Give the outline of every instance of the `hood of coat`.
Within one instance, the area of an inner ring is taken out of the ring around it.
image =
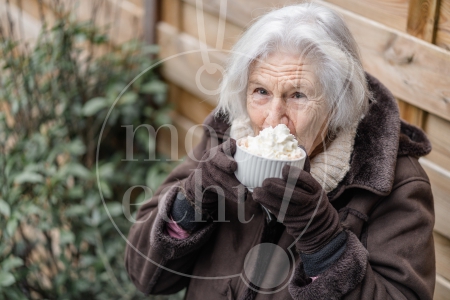
[[[367,189],[379,195],[388,195],[391,191],[394,179],[397,156],[408,156],[419,157],[428,154],[431,150],[431,144],[422,130],[401,120],[397,103],[391,92],[378,80],[366,72],[366,78],[373,96],[373,100],[370,104],[368,113],[360,122],[357,129],[354,146],[350,162],[350,169],[336,189],[330,193],[335,195],[344,187],[355,187]],[[230,125],[226,120],[226,116],[215,116],[212,112],[203,123],[215,130],[205,129],[206,134],[211,135],[211,131],[219,137],[226,140],[229,136]]]

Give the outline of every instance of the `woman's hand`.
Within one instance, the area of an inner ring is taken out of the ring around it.
[[[296,243],[298,250],[302,253],[314,253],[318,251],[337,235],[342,231],[339,221],[338,213],[329,202],[326,194],[319,183],[309,173],[310,169],[309,158],[307,157],[305,164],[304,170],[287,165],[283,168],[282,173],[283,179],[275,178],[269,178],[264,181],[262,187],[254,189],[253,195],[253,199],[263,205],[273,213],[286,227],[287,232],[295,238],[301,237]]]
[[[217,210],[218,195],[224,196],[225,199],[237,202],[238,188],[241,184],[236,178],[234,174],[237,168],[237,162],[233,159],[236,149],[236,141],[230,137],[227,141],[209,150],[203,155],[202,159],[197,168],[187,179],[184,186],[186,198],[193,204],[197,202],[197,206],[201,204],[203,211],[211,212]]]

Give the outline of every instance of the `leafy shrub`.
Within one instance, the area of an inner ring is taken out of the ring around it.
[[[110,45],[107,36],[91,22],[77,22],[68,14],[60,14],[52,28],[44,27],[32,50],[12,36],[6,36],[7,28],[0,28],[0,62],[2,69],[0,81],[0,211],[0,298],[11,299],[138,299],[143,297],[128,279],[123,262],[125,242],[119,232],[126,236],[131,223],[123,214],[121,201],[125,191],[133,185],[146,185],[155,189],[174,165],[164,161],[144,161],[148,156],[148,145],[154,143],[154,137],[137,131],[133,162],[125,161],[125,130],[121,124],[138,126],[145,123],[156,127],[169,122],[165,85],[154,70],[146,72],[131,84],[111,111],[110,109],[119,95],[135,77],[156,61],[150,57],[157,52],[156,46],[145,46],[136,41],[117,46]],[[136,188],[133,198],[138,203],[145,198]],[[97,154],[97,145],[103,125],[100,147]],[[99,187],[106,201],[103,205]],[[99,54],[106,49],[106,54]]]

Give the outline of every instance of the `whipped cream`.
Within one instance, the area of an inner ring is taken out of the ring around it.
[[[298,142],[292,134],[287,126],[283,124],[278,124],[275,128],[271,127],[266,128],[260,132],[258,136],[243,138],[238,145],[240,146],[250,153],[256,155],[271,159],[278,159],[285,160],[298,159],[302,157],[302,152],[298,145]]]

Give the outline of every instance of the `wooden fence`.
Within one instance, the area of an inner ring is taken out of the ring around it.
[[[331,1],[317,1],[332,8],[342,15],[360,47],[365,69],[378,78],[390,89],[397,98],[402,118],[409,122],[422,128],[427,134],[433,145],[432,153],[420,161],[430,178],[435,199],[436,222],[435,227],[435,238],[437,269],[435,299],[450,299],[450,223],[447,218],[450,213],[450,0],[397,0],[393,1],[373,0],[329,0]],[[197,72],[204,63],[204,58],[198,50],[206,46],[209,50],[209,61],[222,65],[227,57],[227,52],[254,18],[276,7],[299,2],[278,0],[250,0],[244,1],[228,0],[226,14],[220,15],[220,1],[208,0],[199,1],[191,0],[168,0],[161,3],[161,20],[158,25],[158,42],[161,47],[161,58],[166,60],[163,66],[163,74],[170,83],[170,99],[177,105],[173,120],[180,132],[179,139],[180,154],[191,149],[190,145],[184,146],[184,135],[194,124],[200,124],[216,105],[217,96],[205,94],[203,89],[211,91],[217,89],[221,78],[220,71],[209,75],[205,72],[199,77],[201,85],[196,84]],[[216,43],[222,29],[224,32],[224,40]],[[204,7],[197,7],[198,2]],[[195,138],[199,138],[199,130]]]

